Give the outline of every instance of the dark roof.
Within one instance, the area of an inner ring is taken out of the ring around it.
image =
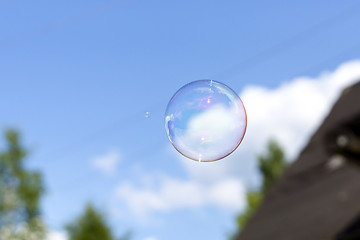
[[[286,170],[284,174],[271,190],[258,210],[239,235],[237,240],[301,240],[360,239],[360,144],[359,140],[360,134],[360,82],[350,87],[345,89],[327,117],[300,154],[297,160]]]

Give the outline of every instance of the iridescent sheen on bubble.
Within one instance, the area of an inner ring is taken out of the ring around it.
[[[247,121],[246,111],[242,102],[238,95],[231,89],[227,86],[219,82],[212,80],[198,80],[185,85],[176,92],[168,104],[165,116],[165,128],[170,141],[177,151],[189,158],[198,161],[213,161],[221,159],[229,155],[238,147],[242,140],[246,131]]]

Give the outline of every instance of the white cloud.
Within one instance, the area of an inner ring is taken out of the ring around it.
[[[260,150],[264,147],[264,143],[271,137],[276,138],[284,147],[286,151],[291,157],[295,157],[298,152],[321,122],[328,112],[344,88],[353,83],[360,80],[360,61],[352,61],[342,65],[332,73],[323,73],[318,78],[299,77],[283,84],[275,89],[267,89],[263,87],[255,86],[249,86],[240,94],[245,103],[248,113],[248,133],[246,137],[248,142],[253,145],[254,153]]]
[[[64,232],[60,231],[50,231],[47,236],[46,240],[68,240],[67,236]]]
[[[165,177],[158,179],[158,186],[147,186],[142,188],[138,188],[134,185],[129,183],[124,183],[119,185],[116,191],[117,198],[125,203],[127,207],[139,217],[146,218],[148,214],[154,211],[166,211],[180,208],[208,206],[214,206],[226,209],[236,209],[238,210],[244,207],[244,188],[241,182],[237,179],[221,179],[217,182],[206,184],[200,181],[188,180],[181,180]]]
[[[115,172],[120,161],[120,156],[118,152],[116,151],[111,151],[104,155],[93,158],[91,161],[92,166],[104,173],[108,175],[112,175]]]
[[[183,164],[192,177],[201,181],[212,181],[226,177],[240,177],[244,180],[246,185],[256,185],[259,180],[256,176],[256,156],[264,150],[269,139],[274,138],[282,145],[289,158],[294,159],[307,141],[322,121],[344,88],[360,80],[360,60],[345,63],[338,67],[335,71],[323,73],[319,76],[315,78],[303,77],[299,77],[286,82],[276,88],[271,89],[260,86],[248,86],[239,94],[247,110],[248,122],[248,128],[242,143],[236,151],[225,159],[209,164],[196,164],[196,162],[187,160],[180,156]]]

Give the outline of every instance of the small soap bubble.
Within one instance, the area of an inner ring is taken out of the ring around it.
[[[151,118],[150,117],[150,111],[149,113],[148,111],[144,113],[144,117],[147,119]]]
[[[177,151],[186,157],[201,162],[207,162],[221,159],[232,153],[240,144],[245,134],[247,123],[246,111],[242,102],[238,95],[230,88],[224,84],[213,80],[198,80],[185,85],[176,92],[169,102],[165,114],[165,126],[166,132],[170,141]]]

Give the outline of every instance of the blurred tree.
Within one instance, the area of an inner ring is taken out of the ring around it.
[[[42,176],[39,172],[27,170],[24,165],[24,160],[27,155],[27,151],[21,146],[18,132],[10,129],[5,131],[5,147],[2,151],[0,148],[0,239],[12,240],[23,239],[29,240],[33,239],[40,240],[45,238],[45,228],[40,218],[39,202],[44,192]]]
[[[256,210],[261,202],[263,197],[263,194],[259,191],[248,191],[246,194],[246,198],[247,206],[246,208],[237,218],[238,231],[242,229],[246,224],[249,219],[253,214]]]
[[[270,140],[268,144],[268,148],[266,153],[262,155],[258,156],[259,169],[262,176],[262,180],[261,193],[266,194],[271,187],[276,181],[283,172],[286,166],[285,153],[275,140]]]
[[[103,215],[89,203],[86,207],[85,212],[77,219],[73,222],[67,225],[66,228],[69,236],[69,240],[115,240],[112,233],[110,228],[107,224]],[[130,238],[129,234],[119,239],[120,240],[126,240]]]
[[[246,195],[247,207],[237,218],[237,227],[238,225],[237,233],[231,238],[234,238],[244,227],[256,210],[271,187],[282,174],[287,164],[286,163],[284,151],[282,149],[275,140],[270,140],[267,147],[267,152],[259,156],[258,157],[258,166],[260,173],[262,177],[262,182],[260,190],[252,190],[248,191]]]

